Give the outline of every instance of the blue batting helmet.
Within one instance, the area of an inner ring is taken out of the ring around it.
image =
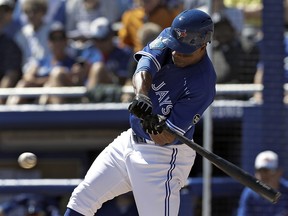
[[[211,42],[214,29],[214,25],[212,20],[210,16],[204,12],[200,10],[196,9],[189,9],[191,10],[186,10],[179,14],[173,21],[171,27],[164,29],[160,35],[161,37],[161,41],[168,47],[172,50],[182,53],[192,53],[206,43]]]

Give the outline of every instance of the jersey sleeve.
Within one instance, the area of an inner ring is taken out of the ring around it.
[[[154,73],[157,73],[167,61],[167,60],[172,57],[168,56],[171,55],[171,50],[167,47],[164,44],[161,40],[161,35],[160,35],[153,41],[143,48],[143,50],[139,51],[136,54],[135,52],[134,58],[138,63],[142,56],[148,57],[151,62],[155,65],[156,69],[156,70],[153,74],[152,72],[152,76],[156,75]]]

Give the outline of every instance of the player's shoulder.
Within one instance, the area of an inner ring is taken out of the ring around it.
[[[171,51],[170,52],[172,51],[167,47],[163,41],[163,32],[165,31],[162,31],[156,38],[149,43],[148,43],[144,49],[149,52],[154,53],[152,52],[161,53],[167,53],[167,51]]]
[[[152,50],[165,50],[163,49],[167,48],[165,44],[164,44],[162,40],[162,36],[160,34],[158,37],[148,44],[149,49]]]
[[[166,58],[169,53],[171,53],[171,51],[162,41],[160,37],[162,36],[158,36],[158,37],[148,44],[140,51],[134,54],[135,59],[138,61],[142,56],[146,56],[150,58],[154,58],[159,60],[162,59]]]

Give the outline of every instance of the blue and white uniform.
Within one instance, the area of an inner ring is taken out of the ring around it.
[[[166,121],[169,127],[191,139],[193,138],[194,126],[199,120],[204,111],[213,101],[215,94],[215,87],[216,75],[210,59],[207,55],[197,64],[182,68],[176,67],[172,61],[171,50],[164,45],[161,41],[161,35],[149,45],[135,55],[136,60],[140,60],[136,74],[141,66],[143,68],[147,67],[153,78],[153,83],[149,95],[153,104],[154,114],[158,114],[167,117]],[[146,139],[150,139],[150,136],[144,132],[140,124],[140,120],[131,114],[130,121],[132,129],[137,135]]]
[[[185,185],[196,156],[195,151],[186,145],[177,141],[164,145],[159,145],[152,140],[149,135],[143,131],[139,120],[131,114],[130,119],[130,128],[119,136],[100,153],[88,171],[84,179],[74,190],[67,206],[66,216],[74,216],[78,215],[93,216],[103,203],[121,194],[132,191],[136,202],[138,212],[140,216],[177,216],[180,204],[180,189]],[[149,95],[153,105],[153,113],[165,116],[167,124],[171,129],[183,134],[190,139],[193,139],[194,128],[205,110],[213,101],[215,95],[216,75],[212,64],[207,54],[195,64],[185,67],[178,67],[173,63],[172,50],[179,51],[190,54],[199,49],[205,49],[204,45],[211,41],[213,29],[213,23],[208,15],[201,11],[193,9],[182,13],[173,21],[171,29],[167,28],[153,41],[141,51],[135,54],[135,58],[138,62],[136,72],[146,71],[152,74],[152,83]]]
[[[132,130],[130,129],[123,133],[110,144],[97,158],[89,170],[83,182],[75,189],[68,205],[69,207],[86,216],[92,215],[101,207],[102,203],[121,194],[132,190],[133,184],[133,192],[137,206],[140,215],[159,216],[177,215],[180,202],[179,190],[185,185],[188,176],[193,165],[196,154],[191,148],[185,145],[173,144],[162,146],[155,144],[143,130],[138,119],[131,114],[130,121]],[[153,83],[149,95],[153,103],[154,113],[166,116],[168,126],[191,139],[193,135],[195,125],[199,120],[205,109],[212,103],[215,93],[215,89],[216,75],[210,60],[207,55],[198,63],[184,68],[177,68],[173,63],[171,56],[171,50],[162,44],[155,45],[151,44],[136,54],[134,58],[139,59],[144,55],[142,66],[146,66],[153,77]],[[153,190],[149,189],[153,184]],[[78,198],[83,196],[83,200]],[[160,49],[159,50],[159,46],[164,46]]]

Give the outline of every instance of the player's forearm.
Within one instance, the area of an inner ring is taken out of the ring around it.
[[[148,95],[148,93],[151,87],[152,82],[152,78],[151,74],[146,71],[140,71],[135,74],[134,74],[132,82],[133,83],[134,91],[135,94],[141,94]]]

